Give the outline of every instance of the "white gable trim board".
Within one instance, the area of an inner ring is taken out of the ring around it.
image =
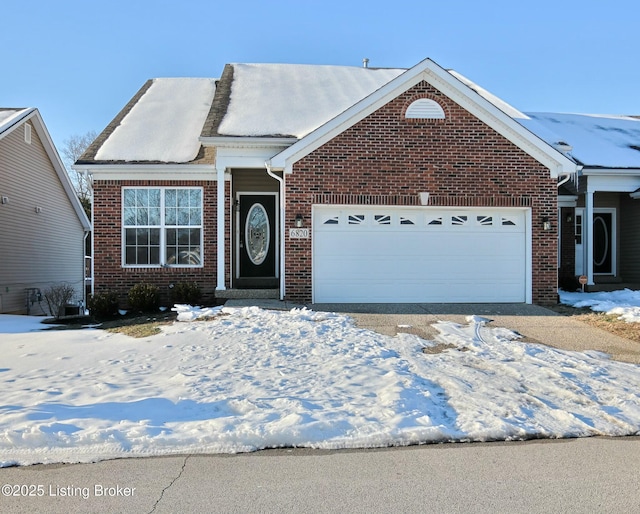
[[[460,208],[333,205],[314,205],[313,210],[312,258],[313,268],[313,303],[355,302],[372,303],[392,302],[455,303],[476,303],[486,302],[513,303],[532,302],[531,210],[526,208]]]

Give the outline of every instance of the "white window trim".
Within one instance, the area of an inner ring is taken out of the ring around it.
[[[187,268],[195,269],[204,267],[204,207],[205,203],[204,198],[204,188],[199,186],[124,186],[121,189],[121,264],[123,268],[133,269],[166,268],[178,268],[182,269]],[[165,190],[189,190],[198,189],[201,193],[201,224],[197,226],[181,226],[165,225],[164,221],[165,213]],[[124,225],[124,213],[125,207],[124,196],[126,190],[149,190],[152,189],[157,189],[161,190],[160,201],[161,225]],[[166,264],[166,237],[165,233],[167,228],[200,228],[200,245],[201,253],[200,264],[195,265],[183,264]],[[160,228],[160,264],[126,264],[126,228]]]

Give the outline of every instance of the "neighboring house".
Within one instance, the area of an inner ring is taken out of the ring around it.
[[[141,281],[157,284],[166,299],[173,284],[184,281],[197,281],[209,299],[269,291],[279,297],[304,302],[520,302],[550,304],[557,302],[557,203],[559,183],[572,179],[578,170],[576,162],[520,124],[514,110],[460,76],[427,59],[408,70],[281,64],[227,64],[220,79],[157,79],[148,81],[74,165],[92,174],[94,187],[94,276],[96,291],[117,290],[124,300],[128,288]]]
[[[548,142],[556,146],[581,167],[578,182],[569,181],[562,187],[558,205],[561,248],[559,262],[561,284],[571,287],[576,276],[585,275],[591,290],[629,288],[638,289],[640,285],[640,122],[636,117],[546,113],[527,113],[529,121],[523,122]]]
[[[84,259],[85,237],[90,232],[90,224],[71,183],[38,110],[34,108],[18,109],[0,108],[0,312],[48,314],[46,304],[41,296],[50,287],[65,283],[74,287],[76,294],[74,301],[84,301]]]

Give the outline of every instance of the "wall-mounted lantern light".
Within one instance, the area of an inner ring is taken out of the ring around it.
[[[302,228],[303,226],[303,217],[301,214],[297,214],[295,220],[295,227],[298,228]]]
[[[551,230],[551,223],[548,217],[543,217],[542,220],[542,226],[544,231],[548,231]]]

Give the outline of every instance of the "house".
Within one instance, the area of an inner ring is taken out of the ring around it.
[[[528,120],[523,122],[548,142],[558,148],[580,166],[578,180],[568,182],[561,187],[558,202],[558,221],[560,246],[559,257],[560,281],[570,287],[573,277],[584,275],[587,279],[587,287],[591,290],[619,289],[623,287],[640,289],[640,157],[640,121],[638,117],[548,113],[526,113]]]
[[[22,313],[49,314],[41,295],[50,287],[65,283],[72,286],[77,294],[73,301],[84,301],[84,256],[85,240],[90,230],[90,223],[78,199],[41,116],[37,108],[22,108],[18,109],[0,108],[0,264],[0,313]]]
[[[273,64],[228,64],[219,79],[155,79],[147,82],[74,165],[92,174],[94,187],[94,251],[96,291],[113,290],[123,295],[137,282],[153,282],[167,295],[176,282],[195,281],[211,299],[268,291],[280,298],[306,302],[520,302],[549,304],[557,302],[557,225],[558,185],[571,180],[580,168],[572,158],[525,127],[507,105],[460,76],[427,59],[409,69]]]

